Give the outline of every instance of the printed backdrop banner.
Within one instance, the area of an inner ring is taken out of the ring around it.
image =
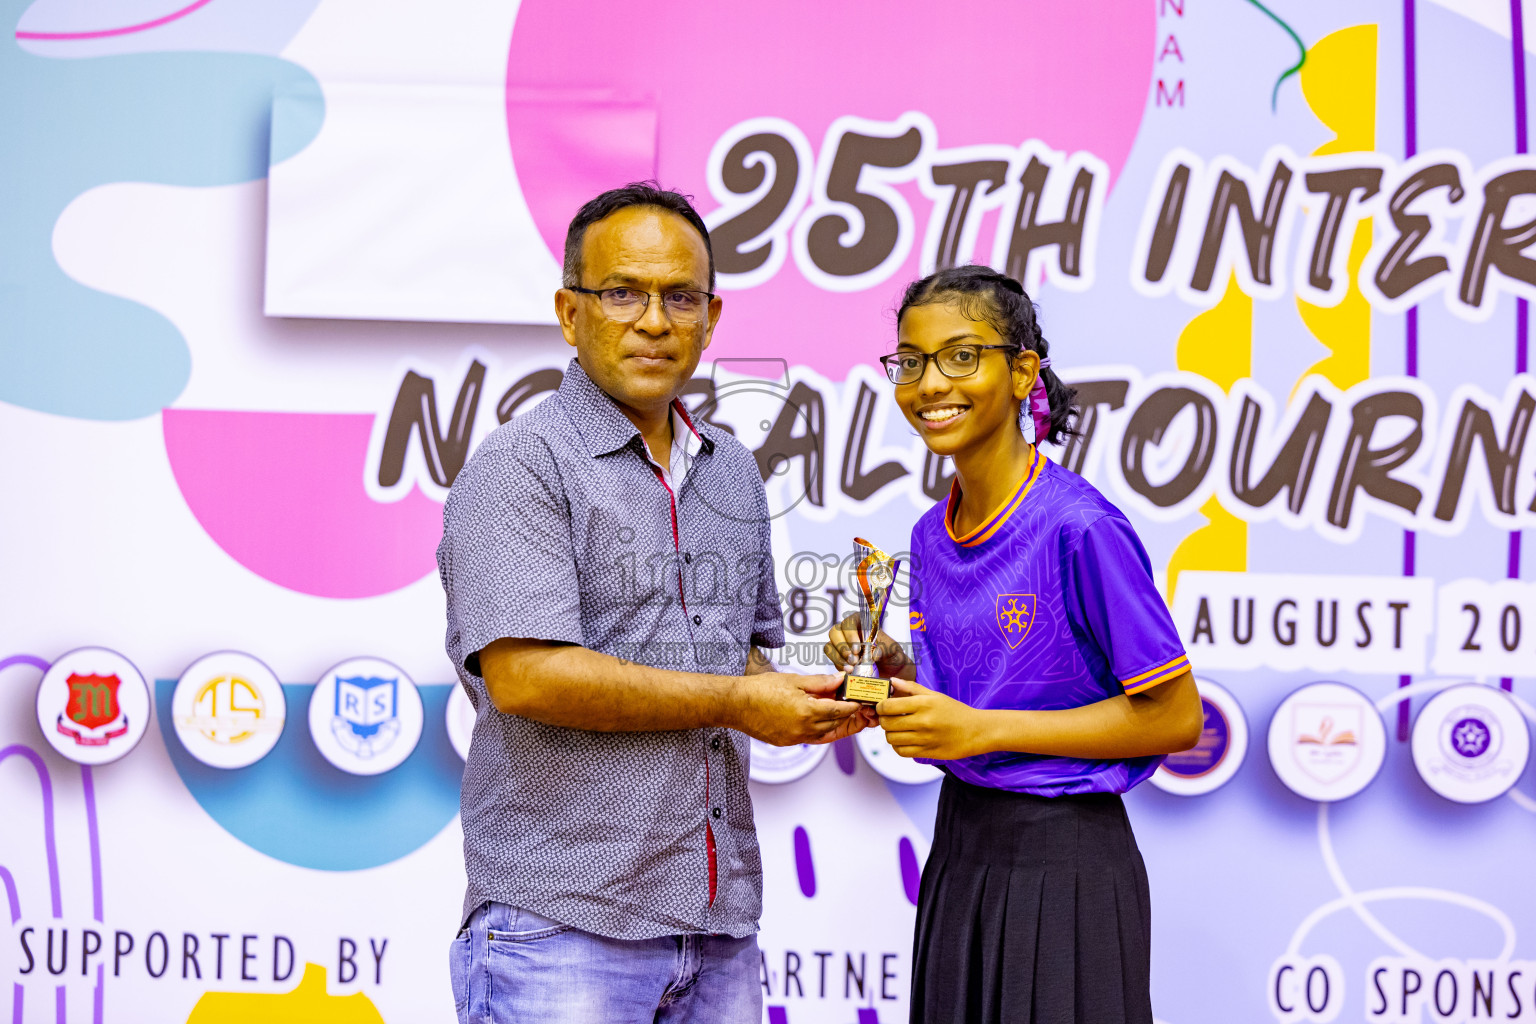
[[[1126,799],[1153,884],[1153,1004],[1162,1022],[1536,1020],[1536,788],[1528,770],[1536,651],[1536,474],[1528,308],[1536,290],[1536,159],[1527,154],[1531,16],[1518,0],[1080,0],[626,5],[604,0],[6,0],[0,194],[0,874],[9,921],[0,950],[12,1021],[451,1021],[447,958],[464,884],[456,807],[469,710],[443,652],[444,604],[433,561],[446,491],[478,441],[558,388],[570,352],[552,324],[565,226],[578,204],[607,187],[650,176],[695,195],[712,233],[725,316],[685,400],[756,453],[769,493],[790,671],[817,671],[828,623],[849,609],[848,562],[856,534],[904,558],[911,524],[947,492],[951,476],[897,412],[875,359],[893,346],[893,308],[905,283],[938,267],[981,261],[1019,277],[1037,302],[1056,368],[1081,390],[1080,436],[1047,454],[1105,491],[1142,534],[1206,698],[1203,739]],[[826,748],[754,749],[753,797],[767,875],[761,974],[767,1024],[872,1024],[906,1019],[915,895],[933,831],[937,771],[896,757],[876,733]],[[998,595],[998,628],[1029,643],[1031,595]],[[905,640],[911,573],[902,570],[888,623]],[[688,584],[706,593],[710,561],[701,557]]]

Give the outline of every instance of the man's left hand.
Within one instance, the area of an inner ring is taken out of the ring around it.
[[[812,744],[823,744],[850,737],[865,729],[875,727],[880,723],[874,708],[866,705],[859,705],[853,714],[839,722],[836,728],[824,737],[809,741]],[[810,696],[821,699],[836,699],[837,685],[828,689],[818,688],[814,683],[824,677],[797,676],[795,680]],[[840,680],[841,676],[830,677]]]

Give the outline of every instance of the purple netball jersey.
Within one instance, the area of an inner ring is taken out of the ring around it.
[[[914,589],[911,617],[919,683],[977,708],[1047,710],[1088,705],[1122,693],[1136,694],[1181,675],[1190,665],[1168,610],[1152,579],[1149,558],[1126,517],[1085,480],[1036,453],[1033,464],[1010,499],[981,525],[961,537],[952,531],[957,491],[918,520],[912,538]],[[940,763],[961,780],[982,786],[1048,796],[1100,792],[1124,792],[1149,777],[1163,758],[1155,756],[1121,760],[1090,760],[1009,752],[1000,752]]]

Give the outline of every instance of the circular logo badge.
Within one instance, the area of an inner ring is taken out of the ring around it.
[[[446,728],[452,747],[461,758],[467,761],[476,719],[476,711],[462,685],[455,682],[452,687],[446,706]]]
[[[36,699],[38,722],[48,743],[64,758],[83,765],[103,765],[117,760],[133,750],[146,730],[151,711],[148,687],[140,671],[122,655],[104,648],[88,647],[70,651],[52,664],[40,682]]]
[[[750,739],[750,752],[749,776],[752,781],[773,784],[789,783],[802,778],[818,766],[825,757],[831,744],[805,744],[786,746],[774,746],[755,739]]]
[[[1340,801],[1358,793],[1374,779],[1384,762],[1386,745],[1385,727],[1378,711],[1369,699],[1353,687],[1333,682],[1317,682],[1300,688],[1282,701],[1271,722],[1268,737],[1269,756],[1274,770],[1284,784],[1300,796],[1320,802]]]
[[[888,742],[883,729],[878,727],[862,729],[855,737],[858,748],[866,761],[876,772],[889,781],[911,785],[927,783],[941,779],[944,774],[938,767],[900,756]]]
[[[253,765],[273,749],[282,733],[286,718],[286,701],[280,682],[270,668],[253,656],[239,652],[227,651],[210,654],[194,662],[179,678],[172,697],[172,723],[177,736],[189,754],[209,767],[235,769]]]
[[[331,668],[316,685],[309,703],[309,724],[314,743],[326,760],[342,771],[357,775],[377,775],[395,768],[407,758],[418,744],[423,726],[423,707],[417,687],[404,671],[389,662],[373,658],[354,658]]]
[[[1420,712],[1414,724],[1411,746],[1414,763],[1425,783],[1439,795],[1459,803],[1482,803],[1505,794],[1523,774],[1530,756],[1530,735],[1519,709],[1509,697],[1496,688],[1470,683],[1450,687],[1433,697]]]
[[[1204,795],[1222,786],[1236,774],[1246,756],[1249,736],[1246,719],[1236,699],[1222,687],[1208,680],[1197,678],[1196,682],[1201,698],[1204,720],[1200,739],[1193,748],[1167,756],[1150,781],[1162,791],[1184,796]]]

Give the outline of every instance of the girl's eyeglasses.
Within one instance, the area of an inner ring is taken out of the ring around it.
[[[1016,345],[990,345],[960,344],[946,347],[930,354],[914,351],[905,351],[882,356],[880,360],[890,381],[895,384],[905,384],[917,382],[924,374],[929,360],[933,360],[943,375],[950,378],[962,378],[974,374],[978,368],[982,352],[989,349],[1016,350]]]

